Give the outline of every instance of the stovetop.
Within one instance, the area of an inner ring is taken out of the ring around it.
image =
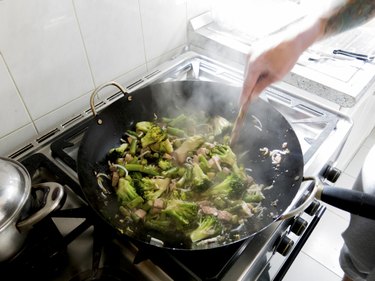
[[[302,214],[294,218],[275,222],[256,235],[233,246],[197,253],[176,252],[159,249],[155,250],[129,241],[124,237],[119,237],[98,220],[95,213],[88,205],[82,195],[76,170],[76,159],[79,145],[92,114],[91,110],[87,109],[48,132],[29,142],[23,147],[8,156],[21,162],[27,167],[35,183],[42,181],[56,181],[63,185],[67,194],[65,203],[61,209],[54,212],[31,231],[24,249],[4,267],[0,267],[1,271],[7,271],[14,276],[32,276],[48,280],[104,280],[104,276],[109,280],[149,280],[280,280],[326,209],[316,201]],[[350,120],[338,112],[299,97],[298,89],[289,87],[271,87],[260,96],[280,111],[291,124],[301,144],[304,160],[304,173],[309,176],[321,176],[334,161],[342,146],[351,127]],[[146,75],[124,87],[129,93],[152,83],[182,80],[218,81],[240,87],[243,75],[241,70],[192,51],[187,51],[164,63]],[[114,89],[101,97],[101,101],[95,106],[98,111],[120,98],[122,93]],[[291,206],[293,208],[304,200],[311,184],[303,184]]]

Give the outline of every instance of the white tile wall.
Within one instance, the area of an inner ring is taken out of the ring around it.
[[[187,19],[186,1],[180,0],[139,0],[142,17],[142,22],[144,38],[146,59],[150,60],[161,55],[166,51],[170,51],[176,47],[185,43],[187,39],[187,31],[186,27]]]
[[[51,130],[62,122],[88,108],[89,96],[95,87],[107,81],[116,80],[121,83],[127,83],[150,70],[159,63],[181,51],[187,40],[186,29],[188,20],[210,9],[212,0],[125,0],[121,1],[111,0],[1,0],[0,5],[0,138],[0,155],[5,156],[32,140],[37,134]]]

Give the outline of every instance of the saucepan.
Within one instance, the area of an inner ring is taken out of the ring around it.
[[[19,252],[27,239],[27,235],[32,228],[36,224],[44,218],[54,210],[58,208],[65,194],[64,189],[60,184],[53,182],[49,182],[32,185],[30,176],[26,168],[19,162],[8,158],[0,157],[0,263],[12,258]],[[44,202],[42,207],[34,208],[32,194],[32,190],[42,190]]]

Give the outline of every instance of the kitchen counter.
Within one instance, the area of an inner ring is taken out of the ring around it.
[[[375,49],[375,42],[370,35],[375,25],[374,21],[362,28],[347,32],[315,44],[302,55],[297,63],[290,73],[283,80],[283,81],[336,104],[340,107],[347,108],[354,107],[375,81],[375,62],[369,63],[342,55],[333,55],[332,51],[337,48],[354,52],[368,54]],[[258,38],[232,30],[227,29],[216,22],[213,18],[210,13],[206,13],[192,20],[191,20],[188,33],[190,46],[192,49],[198,46],[200,52],[205,52],[210,56],[214,58],[226,59],[237,62],[242,67],[248,53],[251,52],[251,46]]]

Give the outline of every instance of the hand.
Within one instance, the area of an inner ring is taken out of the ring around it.
[[[273,83],[282,79],[294,66],[302,52],[297,41],[291,39],[282,41],[276,43],[269,44],[266,42],[261,46],[254,48],[255,52],[251,53],[248,59],[240,101],[240,105],[248,106],[253,99],[260,95],[263,90]],[[268,43],[273,39],[269,39]]]

